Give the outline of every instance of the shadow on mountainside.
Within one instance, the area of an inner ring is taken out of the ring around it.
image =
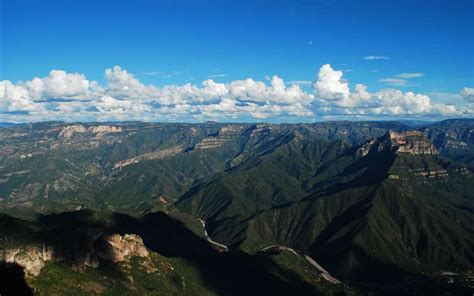
[[[350,266],[350,270],[346,270],[345,283],[352,287],[357,288],[364,294],[371,295],[386,295],[390,296],[407,295],[426,295],[435,296],[458,295],[473,295],[474,289],[468,287],[468,285],[462,283],[458,280],[451,282],[445,277],[442,279],[419,273],[410,272],[402,269],[395,265],[388,263],[369,257],[359,246],[352,245],[352,257],[357,263]]]
[[[334,194],[349,189],[362,187],[376,185],[388,178],[390,169],[395,161],[397,156],[394,150],[390,149],[386,149],[381,151],[373,151],[373,149],[364,157],[357,159],[347,159],[341,166],[341,160],[345,158],[352,158],[357,152],[359,146],[349,148],[341,158],[327,163],[323,166],[319,168],[314,177],[324,176],[323,181],[313,185],[309,195],[306,199],[312,199],[327,195]],[[328,182],[325,180],[332,180],[334,181]]]
[[[178,257],[183,258],[198,269],[202,279],[209,288],[221,295],[317,295],[321,294],[314,286],[306,282],[295,272],[284,268],[274,262],[270,257],[262,255],[251,255],[242,252],[228,253],[221,253],[212,246],[208,241],[192,232],[180,221],[174,219],[162,212],[150,213],[138,219],[121,213],[100,213],[88,210],[40,216],[34,227],[38,231],[34,235],[36,244],[42,244],[54,250],[54,257],[70,266],[76,266],[87,259],[87,255],[99,235],[117,233],[122,234],[133,233],[141,236],[146,247],[151,250],[167,257]],[[110,263],[107,267],[107,271],[110,276],[110,268],[114,269],[115,276],[125,280],[126,276],[116,264]],[[4,266],[2,274],[7,272],[10,277],[16,275],[19,282],[23,279],[23,273],[11,267],[6,270]],[[11,291],[18,291],[13,295],[22,295],[21,286],[17,285]],[[25,282],[24,288],[28,288]]]
[[[141,220],[135,220],[123,214],[116,214],[117,227],[114,231],[121,233],[135,233],[141,236],[147,248],[168,257],[179,257],[187,259],[190,263],[199,268],[202,277],[206,284],[221,295],[262,295],[266,294],[281,295],[318,295],[319,293],[314,287],[306,283],[293,271],[284,269],[274,263],[271,259],[264,256],[251,255],[242,252],[228,253],[220,253],[216,250],[203,238],[195,234],[184,226],[182,222],[176,220],[161,212],[146,214]]]
[[[446,277],[441,280],[440,276],[422,273],[418,271],[403,269],[395,264],[380,260],[366,252],[355,240],[360,230],[366,226],[368,213],[371,208],[375,194],[371,193],[365,198],[361,200],[333,219],[318,235],[309,249],[311,256],[334,276],[343,280],[347,284],[369,294],[382,295],[472,295],[474,290],[461,282],[450,280]],[[462,279],[463,275],[457,278]]]
[[[316,287],[306,282],[296,272],[284,268],[274,262],[268,255],[250,255],[244,252],[220,253],[208,241],[192,232],[181,222],[161,212],[151,213],[140,218],[136,218],[120,213],[102,213],[86,210],[52,215],[41,216],[35,226],[38,232],[37,239],[42,239],[42,243],[54,249],[58,256],[62,256],[62,260],[72,266],[83,259],[96,234],[101,233],[106,234],[117,233],[121,234],[132,233],[142,236],[145,247],[164,256],[183,258],[197,268],[205,285],[220,295],[320,295],[321,293]],[[440,295],[440,291],[469,292],[464,288],[453,285],[446,287],[429,278],[407,272],[400,269],[372,259],[352,241],[352,236],[365,222],[361,219],[359,226],[350,225],[346,236],[339,241],[331,239],[341,227],[346,227],[351,220],[364,216],[370,204],[370,196],[357,204],[350,211],[334,220],[320,235],[311,249],[311,254],[334,275],[344,279],[349,284],[369,293],[389,295],[424,295],[428,293]],[[2,295],[32,295],[23,277],[23,272],[20,266],[2,264],[0,268]],[[111,263],[106,266],[115,269],[114,277],[127,277],[115,264]],[[353,261],[345,261],[349,252]]]
[[[0,279],[2,284],[0,286],[0,295],[5,296],[21,295],[24,296],[33,295],[32,291],[27,284],[24,277],[24,272],[22,267],[14,263],[0,263]]]
[[[40,262],[52,260],[64,262],[71,267],[84,269],[95,244],[101,234],[107,233],[107,226],[101,221],[94,218],[94,212],[90,211],[77,212],[49,215],[39,215],[36,222],[26,221],[11,217],[7,215],[0,215],[0,252],[10,252],[9,256],[14,256],[16,260],[20,260],[35,270],[39,270]],[[1,277],[0,289],[6,289],[14,295],[26,295],[23,286],[28,287],[24,277],[28,268],[24,269],[16,264],[9,264],[0,261],[2,274],[11,279],[11,282]],[[107,274],[113,274],[120,280],[126,280],[126,275],[114,264],[107,268]],[[98,273],[105,271],[99,268]]]

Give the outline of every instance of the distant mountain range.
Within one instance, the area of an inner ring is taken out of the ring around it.
[[[397,122],[326,122],[306,124],[233,124],[211,122],[202,124],[129,122],[123,123],[74,123],[49,122],[16,125],[0,129],[0,211],[6,214],[0,217],[0,230],[4,236],[0,243],[6,261],[29,270],[25,283],[39,294],[55,292],[50,273],[67,272],[69,281],[84,291],[110,292],[114,289],[129,289],[152,294],[158,291],[146,289],[151,282],[160,282],[168,294],[177,293],[232,295],[271,293],[286,295],[292,291],[300,291],[298,295],[375,293],[414,294],[472,293],[474,254],[474,119],[452,119],[435,123],[411,125]],[[90,284],[92,275],[100,271],[110,278],[109,267],[125,273],[128,280],[109,285]],[[233,292],[227,282],[233,279],[251,284],[256,290],[241,288]],[[163,279],[155,275],[167,264],[175,264],[176,272]],[[62,238],[74,241],[69,235],[75,235],[88,244],[80,247],[63,242]],[[38,245],[52,251],[47,257],[34,255],[40,253]],[[105,263],[113,260],[109,253],[122,254],[117,264]],[[16,258],[16,250],[29,254]],[[118,250],[103,247],[121,245]]]
[[[15,123],[1,122],[0,123],[0,128],[9,127],[16,125]]]

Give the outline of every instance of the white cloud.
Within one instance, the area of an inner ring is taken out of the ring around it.
[[[131,74],[126,71],[119,66],[116,66],[111,69],[106,69],[105,73],[105,77],[107,81],[106,91],[108,95],[118,98],[149,99],[158,96],[160,92],[159,89],[152,85],[146,86],[143,84]]]
[[[403,79],[395,78],[385,78],[383,79],[379,79],[379,81],[384,83],[388,85],[395,86],[405,86],[407,84],[407,80]]]
[[[397,77],[402,78],[408,78],[406,79],[413,78],[419,78],[424,76],[424,73],[401,73],[397,75]]]
[[[27,111],[35,111],[35,106],[32,100],[30,99],[28,90],[24,86],[20,85],[15,85],[8,81],[0,81],[0,111],[10,112]]]
[[[31,95],[38,98],[45,99],[77,98],[84,98],[90,93],[91,87],[97,89],[98,85],[94,83],[90,83],[83,74],[73,73],[67,73],[61,70],[52,70],[49,76],[42,79],[36,78],[26,83],[25,85],[29,90]]]
[[[320,69],[318,74],[317,81],[313,85],[315,90],[315,94],[320,98],[326,100],[339,100],[349,95],[349,87],[347,82],[342,79],[343,72],[334,70],[329,64],[324,64]]]
[[[209,79],[201,83],[203,87],[202,89],[203,95],[210,97],[210,98],[219,97],[223,96],[227,94],[229,90],[227,88],[225,84],[221,83],[217,83],[212,80],[213,79]]]
[[[460,93],[463,99],[470,103],[474,103],[474,88],[466,87],[464,87]]]
[[[268,102],[280,104],[284,104],[301,103],[305,105],[309,105],[314,100],[314,96],[303,91],[301,89],[298,85],[294,84],[289,87],[286,87],[285,82],[280,77],[276,76],[271,77],[270,85],[266,85],[264,82],[258,81],[254,81],[253,79],[249,78],[245,80],[240,80],[234,81],[227,85],[230,95],[239,100],[259,102]]]
[[[310,81],[291,81],[287,83],[279,76],[268,77],[268,81],[257,81],[251,78],[223,83],[208,79],[199,84],[169,85],[159,88],[153,85],[145,85],[132,74],[118,66],[105,70],[106,83],[102,86],[95,81],[90,81],[82,74],[53,70],[48,76],[14,84],[9,81],[0,81],[0,119],[12,121],[65,120],[137,120],[160,121],[221,120],[260,120],[281,117],[297,117],[303,120],[311,120],[319,116],[393,116],[417,114],[434,115],[452,115],[470,113],[474,108],[458,110],[454,105],[444,104],[433,104],[429,96],[391,89],[386,89],[371,93],[364,84],[356,84],[352,90],[348,82],[343,77],[343,72],[332,68],[328,63],[320,67],[312,92],[301,90],[300,85],[310,85]],[[473,102],[473,88],[465,88],[460,94],[469,102]]]
[[[433,113],[444,115],[457,115],[459,114],[459,110],[457,109],[455,105],[451,104],[434,104],[432,107]],[[466,113],[465,109],[464,112],[465,113]]]
[[[368,60],[389,60],[390,58],[386,56],[378,56],[371,55],[363,57],[363,59]]]
[[[314,85],[317,104],[317,111],[321,114],[362,115],[390,115],[394,116],[403,115],[426,114],[435,114],[442,115],[455,114],[457,111],[454,105],[438,104],[432,104],[429,96],[421,94],[416,94],[412,92],[403,92],[399,90],[391,89],[384,89],[374,93],[370,93],[365,85],[361,84],[356,84],[353,92],[351,92],[348,83],[343,79],[341,71],[333,70],[330,65],[323,65],[320,69],[318,76],[318,80]],[[395,82],[391,80],[385,82]]]
[[[415,94],[412,92],[408,92],[404,93],[398,90],[389,89],[378,92],[374,95],[380,106],[375,109],[380,110],[383,113],[396,115],[405,114],[416,114],[429,113],[431,110],[431,104],[429,96],[419,94]]]
[[[84,74],[72,73],[67,73],[61,70],[52,70],[47,77],[40,78],[36,77],[29,81],[25,82],[20,82],[15,85],[8,81],[2,81],[3,86],[0,93],[3,93],[4,100],[11,100],[10,104],[17,106],[23,105],[24,106],[32,104],[34,102],[61,100],[85,100],[89,99],[95,95],[102,92],[101,87],[95,82],[91,82],[85,78]]]

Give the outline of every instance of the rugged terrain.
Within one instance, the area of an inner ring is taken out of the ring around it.
[[[395,122],[328,122],[309,124],[229,124],[212,122],[200,124],[166,124],[133,122],[117,123],[74,123],[51,122],[17,125],[0,128],[0,201],[2,238],[0,248],[6,272],[13,275],[17,267],[25,270],[27,286],[36,294],[63,293],[66,286],[53,281],[56,274],[65,274],[68,286],[84,293],[117,293],[121,288],[136,293],[162,294],[187,293],[200,295],[256,293],[264,291],[287,295],[296,289],[302,294],[361,293],[466,293],[473,288],[474,238],[474,120],[455,119],[422,126],[410,126]],[[231,290],[231,281],[245,282],[256,290]],[[112,281],[109,285],[91,279],[100,275]]]

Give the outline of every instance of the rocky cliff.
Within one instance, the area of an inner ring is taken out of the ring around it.
[[[119,262],[127,260],[132,257],[136,256],[141,257],[148,257],[149,253],[144,245],[142,240],[140,236],[133,234],[126,234],[122,236],[118,234],[104,235],[100,241],[96,250],[96,255],[100,258],[109,261],[115,262]]]
[[[413,155],[424,154],[432,155],[434,154],[438,154],[438,151],[425,135],[425,134],[419,131],[409,131],[398,133],[399,132],[390,131],[389,134],[390,139],[393,145],[398,146],[397,153],[409,153]]]
[[[195,147],[197,149],[209,149],[222,147],[224,145],[233,141],[236,141],[237,137],[239,137],[243,129],[243,126],[233,125],[227,125],[229,126],[224,126],[220,128],[217,134],[213,136],[209,136],[201,140],[201,142],[197,143]]]
[[[80,269],[85,266],[97,268],[99,265],[99,259],[114,262],[129,261],[133,256],[144,257],[149,257],[149,253],[140,236],[133,234],[127,234],[123,235],[115,234],[100,235],[96,240],[91,243],[90,248],[85,254],[77,254],[79,260],[74,265]],[[28,276],[38,276],[48,261],[62,261],[66,259],[59,252],[55,252],[54,248],[43,244],[40,245],[32,244],[19,247],[0,248],[0,261],[10,263],[15,263],[23,267]]]
[[[46,262],[52,260],[54,257],[54,252],[51,248],[46,246],[44,244],[40,245],[29,245],[21,247],[12,248],[0,250],[0,260],[4,262],[11,263],[16,263],[24,268],[27,274],[27,275],[34,276],[38,275],[43,267],[45,266]]]
[[[110,133],[115,133],[122,132],[122,128],[120,127],[105,125],[92,126],[88,128],[82,125],[76,125],[78,124],[74,125],[68,125],[62,128],[58,136],[60,138],[64,138],[68,139],[72,137],[73,135],[78,134],[85,133],[90,132],[88,133],[96,134],[96,136],[100,138],[103,134]]]

